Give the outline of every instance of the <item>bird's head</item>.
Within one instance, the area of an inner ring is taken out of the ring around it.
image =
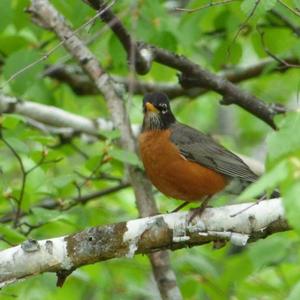
[[[162,130],[167,129],[170,125],[176,121],[174,116],[171,110],[169,101],[168,96],[163,93],[154,92],[152,93],[146,94],[143,100],[143,108],[144,116],[143,127],[143,131],[150,130]]]

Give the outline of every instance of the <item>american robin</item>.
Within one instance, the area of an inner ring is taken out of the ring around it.
[[[258,176],[252,172],[248,166],[237,156],[219,144],[209,136],[195,129],[183,124],[177,122],[171,110],[168,97],[162,93],[150,93],[145,96],[143,102],[143,107],[144,117],[142,131],[139,137],[139,144],[141,157],[148,177],[156,188],[167,196],[185,201],[185,204],[181,205],[180,208],[193,201],[203,201],[199,211],[202,212],[209,198],[221,191],[226,190],[234,194],[238,194],[250,184],[258,179]]]

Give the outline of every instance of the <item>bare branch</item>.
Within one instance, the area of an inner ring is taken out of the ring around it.
[[[67,83],[73,90],[76,94],[81,95],[90,95],[99,94],[98,90],[94,84],[76,65],[68,65],[59,64],[50,66],[44,71],[43,75],[58,80],[58,81]],[[129,79],[125,77],[116,76],[112,76],[112,78],[116,84],[124,86],[125,89],[128,93],[130,86],[133,93],[136,94],[143,94],[154,91],[160,91],[166,93],[171,99],[176,97],[185,95],[192,98],[200,94],[204,90],[200,88],[184,89],[178,84],[165,82],[160,83],[156,82],[155,83],[135,80]]]
[[[156,61],[160,63],[181,71],[180,82],[184,88],[193,87],[201,87],[213,90],[224,96],[221,103],[225,105],[234,104],[238,105],[257,117],[269,124],[272,128],[276,128],[273,119],[274,115],[285,112],[285,109],[281,106],[267,104],[256,97],[246,92],[245,92],[229,81],[208,71],[203,69],[198,65],[193,63],[184,56],[179,56],[164,49],[156,47],[151,47]]]
[[[229,81],[214,74],[204,69],[200,66],[192,62],[184,56],[180,56],[169,51],[141,42],[137,43],[137,48],[141,53],[143,52],[148,59],[150,66],[152,60],[164,65],[180,71],[182,73],[179,79],[182,86],[185,88],[199,87],[212,90],[224,96],[221,103],[226,105],[235,104],[243,108],[268,124],[275,129],[276,127],[273,118],[276,114],[285,112],[285,109],[281,106],[265,104],[262,100],[243,91]],[[94,8],[102,7],[100,6],[104,4],[102,0],[84,0],[90,2]],[[114,31],[117,37],[121,40],[125,37],[117,31]],[[109,8],[106,12],[111,18],[114,16],[111,10]],[[121,24],[115,23],[124,28],[120,21],[119,23]],[[126,30],[126,36],[130,35]],[[124,50],[128,50],[125,46]],[[137,67],[136,70],[138,72]]]
[[[154,82],[156,83],[134,80],[129,81],[127,77],[113,76],[113,80],[118,84],[122,84],[127,92],[131,83],[132,87],[132,92],[135,94],[139,94],[143,95],[146,93],[156,91],[162,92],[168,95],[170,99],[182,96],[185,96],[191,98],[195,98],[208,92],[209,90],[199,87],[189,88],[185,89],[177,84],[169,82]],[[44,72],[44,76],[48,76],[51,78],[67,83],[77,95],[90,95],[99,94],[98,90],[90,79],[75,65],[70,65],[56,64],[58,65],[49,66]],[[257,77],[262,74],[267,69],[271,72],[285,72],[289,67],[285,64],[294,65],[299,64],[299,60],[294,57],[288,57],[281,60],[285,62],[284,64],[279,62],[277,67],[274,63],[274,59],[266,59],[252,65],[246,67],[227,70],[225,70],[218,75],[234,83],[236,83]],[[270,68],[273,64],[274,66],[272,69]]]
[[[5,95],[0,93],[0,113],[15,113],[29,118],[43,124],[57,128],[71,128],[77,132],[91,135],[95,136],[99,135],[99,130],[111,130],[113,127],[112,123],[102,119],[98,119],[94,121],[90,119],[82,117],[76,114],[70,113],[58,108],[37,103],[28,101],[24,101],[17,98]],[[47,130],[47,127],[43,129]]]
[[[14,113],[26,117],[27,123],[32,126],[44,132],[70,137],[80,134],[84,134],[95,137],[102,138],[101,131],[109,131],[114,129],[112,122],[102,118],[92,119],[75,114],[56,107],[29,101],[25,101],[15,97],[5,95],[0,92],[0,113],[8,113],[12,114]],[[139,126],[133,125],[132,130],[136,135],[139,131]]]
[[[180,212],[153,216],[110,225],[95,227],[67,236],[39,241],[33,240],[25,241],[20,245],[0,252],[0,283],[2,287],[30,276],[46,272],[71,271],[81,266],[118,257],[132,257],[136,254],[146,254],[156,252],[163,249],[170,249],[175,250],[185,247],[191,247],[211,242],[228,241],[235,245],[244,246],[248,243],[268,236],[274,233],[290,229],[284,217],[284,210],[280,199],[274,199],[261,202],[234,217],[230,217],[250,205],[247,203],[214,208],[207,208],[200,218],[196,217],[190,225],[188,222],[189,212]]]
[[[152,63],[152,59],[148,57],[147,53],[140,51],[139,46],[133,39],[126,29],[123,25],[118,17],[114,15],[110,9],[104,1],[84,0],[83,1],[88,4],[92,7],[97,10],[103,10],[104,12],[100,16],[103,21],[109,25],[113,32],[117,35],[125,50],[126,50],[128,62],[133,65],[138,74],[145,74],[149,72]]]

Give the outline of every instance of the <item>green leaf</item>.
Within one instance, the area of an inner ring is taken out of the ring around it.
[[[293,35],[290,31],[290,30],[283,28],[284,29],[279,28],[275,29],[276,28],[271,28],[266,31],[264,38],[265,44],[269,51],[270,51],[274,54],[281,54],[282,52],[289,51],[293,46],[297,44],[298,40],[296,36]]]
[[[224,270],[222,276],[222,282],[220,279],[220,283],[224,285],[224,283],[231,284],[229,283],[236,282],[242,282],[245,278],[251,274],[253,267],[252,265],[249,257],[246,257],[235,255],[228,261],[224,264]]]
[[[13,2],[14,6],[13,7],[13,22],[17,29],[20,29],[26,27],[28,28],[28,15],[24,13],[26,9],[28,6],[28,0],[19,0]]]
[[[0,3],[0,34],[10,22],[12,17],[12,1],[10,0],[1,0]]]
[[[37,133],[33,134],[30,134],[30,136],[28,138],[33,141],[41,143],[43,145],[45,145],[54,144],[54,143],[56,140],[54,136],[51,136],[41,135]],[[57,159],[59,156],[58,154]]]
[[[20,36],[12,35],[4,35],[0,36],[0,50],[7,55],[8,55],[22,48],[23,48],[27,45],[27,41],[24,37]],[[1,0],[0,2],[1,4]]]
[[[16,74],[17,72],[38,60],[41,56],[37,51],[30,49],[32,50],[20,50],[14,53],[8,57],[3,68],[3,73],[6,80],[8,80],[11,76]],[[21,95],[29,88],[39,75],[43,68],[43,63],[41,62],[31,67],[18,76],[12,81],[10,83],[11,88],[17,95]]]
[[[268,159],[272,165],[273,163],[289,155],[297,154],[300,150],[300,140],[299,136],[300,130],[300,112],[293,112],[289,114],[283,119],[279,125],[280,129],[274,132],[267,138],[268,152],[269,152]]]
[[[69,222],[71,219],[69,215],[65,213],[62,214],[60,211],[56,210],[50,210],[38,207],[35,207],[31,209],[31,210],[33,214],[31,218],[30,217],[31,222],[38,223],[45,223],[59,221],[65,221]]]
[[[21,242],[25,240],[26,238],[26,237],[14,229],[6,225],[0,224],[0,237],[2,236],[11,243],[16,244]]]
[[[241,9],[248,17],[250,14],[257,15],[259,13],[261,13],[261,9],[260,7],[262,0],[257,6],[257,0],[244,0],[241,5]]]
[[[102,158],[102,155],[95,155],[91,157],[86,161],[85,166],[88,170],[92,171],[95,170],[96,167],[99,166],[100,163]]]
[[[299,234],[300,232],[300,220],[299,216],[300,206],[300,183],[299,176],[298,174],[298,178],[291,177],[290,179],[283,183],[283,184],[281,188],[284,200],[283,203],[285,208],[286,216],[288,220],[288,222],[292,227],[292,228],[296,229]]]
[[[13,137],[5,137],[6,140],[10,145],[18,154],[25,153],[25,154],[29,153],[29,148],[27,144],[21,140]]]
[[[255,5],[256,1],[257,0],[244,0],[241,4],[241,9],[244,13],[248,15],[253,9]]]
[[[169,50],[172,51],[176,51],[177,47],[177,40],[175,36],[171,32],[167,31],[160,31],[162,32],[157,32],[153,38],[153,43],[159,45],[159,46]]]
[[[213,58],[212,63],[216,70],[220,69],[225,65],[229,63],[236,64],[239,62],[242,56],[242,48],[239,42],[232,43],[232,41],[226,41],[222,43],[221,43],[214,53],[214,57]],[[227,52],[230,51],[230,53]]]
[[[283,161],[277,165],[271,170],[266,173],[261,177],[260,176],[259,180],[252,184],[242,192],[242,193],[237,199],[238,201],[242,201],[252,199],[262,194],[267,190],[271,190],[275,188],[279,183],[283,181],[287,178],[289,173],[289,169],[286,161]]]
[[[298,8],[299,11],[300,9],[300,5],[299,0],[293,0],[294,6]]]
[[[117,129],[113,130],[107,131],[100,130],[102,131],[99,133],[108,139],[112,140],[116,139],[120,137],[120,131]]]
[[[264,10],[265,11],[271,10],[276,4],[277,2],[277,0],[262,0],[264,1],[259,1],[261,2],[260,4],[261,6]]]
[[[2,123],[4,128],[8,129],[12,129],[16,128],[16,127],[20,122],[24,122],[24,118],[22,116],[16,115],[4,115],[3,119],[3,123]]]
[[[75,180],[75,175],[71,174],[67,174],[67,175],[56,176],[54,179],[53,177],[51,181],[54,186],[58,188],[62,188],[66,186]]]
[[[180,29],[177,33],[178,39],[180,39],[180,45],[178,46],[182,46],[187,50],[194,45],[197,40],[199,40],[201,33],[198,26],[199,22],[199,14],[195,14],[183,15],[181,19],[180,20]]]
[[[287,300],[299,300],[300,298],[300,281],[298,281],[293,287],[291,290],[291,291],[286,299]]]
[[[122,149],[117,149],[115,148],[110,150],[109,149],[108,153],[111,157],[124,163],[127,163],[135,166],[139,166],[140,164],[140,162],[136,154]]]
[[[127,64],[127,57],[124,49],[118,38],[117,39],[115,35],[111,35],[111,37],[108,44],[109,49],[109,53],[111,56],[111,62],[114,68],[119,69],[123,69]]]
[[[252,14],[252,18],[255,17],[259,17],[269,10],[271,10],[276,4],[277,0],[265,0],[259,1],[258,6],[257,4],[258,0],[244,0],[242,4],[241,5],[241,10],[248,16]]]
[[[287,252],[292,244],[284,240],[286,239],[279,236],[275,236],[270,239],[260,240],[250,246],[248,250],[249,255],[256,270],[268,266],[279,263],[287,257]],[[269,251],[269,249],[276,249],[276,251]]]

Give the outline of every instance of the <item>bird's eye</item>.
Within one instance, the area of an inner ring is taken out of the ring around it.
[[[162,114],[163,114],[167,113],[168,109],[168,108],[166,103],[160,103],[159,106],[159,108]]]

